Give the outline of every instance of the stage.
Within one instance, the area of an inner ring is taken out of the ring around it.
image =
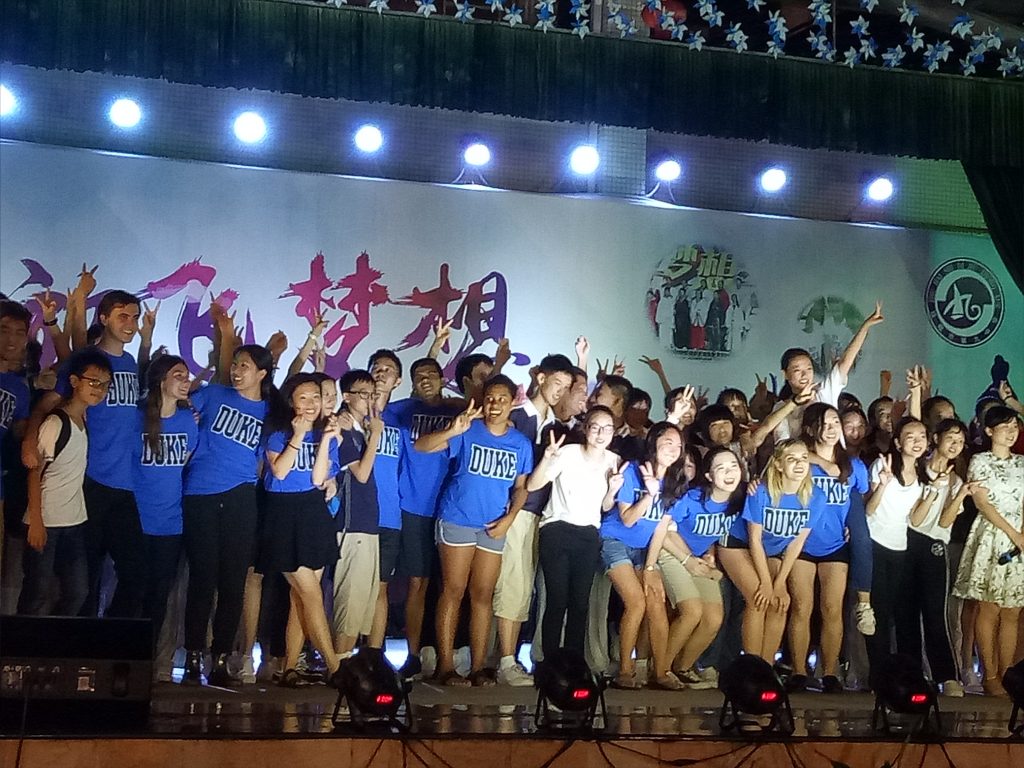
[[[162,684],[154,686],[150,720],[144,731],[100,736],[83,733],[58,737],[29,734],[23,743],[22,767],[162,766],[272,768],[313,765],[390,767],[421,766],[506,766],[513,767],[692,765],[727,766],[749,765],[838,766],[984,766],[991,768],[1024,764],[1024,742],[1007,740],[1008,700],[969,695],[962,699],[940,698],[944,738],[926,744],[903,731],[885,735],[871,729],[872,696],[860,692],[831,695],[809,692],[792,696],[796,730],[790,739],[757,740],[748,735],[724,736],[718,732],[718,714],[723,696],[717,691],[606,691],[608,719],[604,733],[588,738],[538,732],[532,718],[537,696],[532,688],[441,688],[429,683],[416,683],[411,695],[413,724],[407,735],[335,731],[330,720],[336,694],[323,685],[290,690],[274,686],[251,685],[232,690]],[[7,733],[0,745],[0,766],[15,767],[18,739]]]

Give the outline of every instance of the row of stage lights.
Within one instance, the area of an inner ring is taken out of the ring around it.
[[[260,145],[267,137],[268,127],[264,118],[256,111],[243,111],[235,117],[232,124],[233,133],[240,143],[250,146]],[[138,128],[143,118],[143,112],[138,103],[128,98],[119,98],[112,103],[108,111],[108,118],[116,128],[128,131]],[[572,150],[568,160],[569,168],[577,177],[592,177],[600,166],[601,158],[596,146],[581,143]],[[353,135],[353,144],[358,151],[365,155],[373,155],[382,150],[385,136],[377,125],[367,124],[358,128]],[[486,144],[476,141],[464,146],[463,161],[467,168],[480,170],[488,166],[492,158],[491,150]],[[789,181],[787,172],[782,167],[774,166],[764,170],[759,177],[759,186],[762,192],[771,195],[781,192]],[[890,177],[880,176],[866,184],[864,195],[867,200],[879,203],[888,201],[894,193],[894,185]],[[683,167],[675,158],[662,159],[655,167],[654,175],[659,184],[671,185],[682,176]],[[4,85],[0,85],[0,117],[12,116],[18,109],[18,97]]]

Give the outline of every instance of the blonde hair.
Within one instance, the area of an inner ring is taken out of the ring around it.
[[[785,453],[795,447],[808,450],[806,444],[800,439],[794,438],[784,440],[777,443],[765,471],[765,479],[769,495],[773,504],[778,504],[784,494],[783,487],[784,476],[782,470],[782,460]],[[813,483],[810,472],[808,471],[796,493],[801,505],[807,506],[813,491]]]

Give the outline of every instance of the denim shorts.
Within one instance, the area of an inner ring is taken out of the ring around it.
[[[626,563],[632,564],[634,568],[641,568],[645,565],[647,549],[631,547],[618,539],[610,538],[602,538],[601,545],[601,558],[606,573],[619,565]]]
[[[491,537],[484,528],[479,528],[463,526],[441,520],[437,521],[437,543],[455,547],[468,547],[473,546],[482,550],[501,555],[505,544],[505,538],[496,539]]]

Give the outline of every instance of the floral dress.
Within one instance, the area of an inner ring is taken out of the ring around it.
[[[997,564],[999,556],[1015,547],[1009,537],[990,522],[979,512],[967,538],[953,593],[956,597],[994,603],[1005,608],[1024,608],[1024,557],[1015,557],[1006,565]],[[979,483],[989,490],[989,501],[1011,526],[1021,531],[1024,514],[1024,456],[1012,455],[1006,459],[999,459],[989,451],[975,456],[971,461],[967,481]]]

